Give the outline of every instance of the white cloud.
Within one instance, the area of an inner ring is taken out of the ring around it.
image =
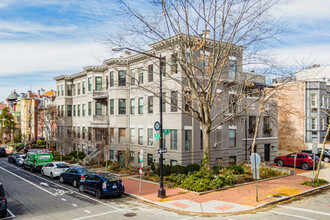
[[[0,75],[21,74],[25,74],[43,72],[59,72],[59,74],[72,74],[72,72],[65,72],[68,71],[81,71],[84,66],[93,65],[98,65],[102,64],[102,60],[106,58],[107,54],[104,46],[94,42],[18,42],[0,43]]]

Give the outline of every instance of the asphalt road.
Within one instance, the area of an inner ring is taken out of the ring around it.
[[[66,184],[61,184],[58,179],[52,180],[49,178],[40,176],[40,173],[32,173],[7,162],[7,158],[0,158],[0,182],[4,185],[8,201],[9,211],[6,219],[61,219],[59,220],[74,219],[78,220],[83,219],[132,219],[137,220],[148,219],[167,220],[214,219],[232,219],[236,220],[251,219],[279,219],[283,220],[290,219],[330,219],[330,190],[324,191],[317,194],[258,211],[251,214],[237,215],[230,215],[206,217],[180,214],[173,212],[160,209],[155,206],[141,202],[129,197],[124,196],[120,198],[95,199],[92,195],[81,193],[77,189],[70,185]]]

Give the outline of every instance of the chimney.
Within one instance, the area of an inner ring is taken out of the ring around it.
[[[255,74],[255,70],[251,70],[251,74]]]
[[[320,67],[320,64],[314,64],[310,66],[310,69],[316,68]]]
[[[203,37],[210,38],[210,30],[206,29],[208,30],[203,30],[203,33],[199,36]]]
[[[131,55],[131,52],[129,51],[125,51],[125,56],[127,57]]]

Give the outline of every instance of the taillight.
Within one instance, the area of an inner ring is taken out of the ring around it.
[[[80,178],[83,179],[85,178],[82,174]]]
[[[6,198],[4,197],[3,196],[1,200],[4,202],[6,201]]]
[[[34,160],[34,166],[36,166],[36,160]]]
[[[103,182],[102,187],[103,189],[107,189],[106,182]]]

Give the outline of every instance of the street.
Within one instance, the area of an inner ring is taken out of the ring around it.
[[[59,183],[58,179],[52,180],[49,178],[40,176],[40,173],[32,173],[7,162],[7,158],[0,158],[0,182],[4,185],[8,201],[8,206],[9,210],[6,219],[62,219],[122,219],[178,219],[182,220],[189,219],[285,219],[330,219],[330,205],[329,201],[330,191],[323,191],[315,195],[309,196],[305,198],[264,209],[252,214],[232,215],[205,217],[193,215],[184,215],[169,211],[160,209],[155,206],[147,204],[126,196],[119,198],[110,198],[97,200],[92,195],[81,193],[71,185]]]

